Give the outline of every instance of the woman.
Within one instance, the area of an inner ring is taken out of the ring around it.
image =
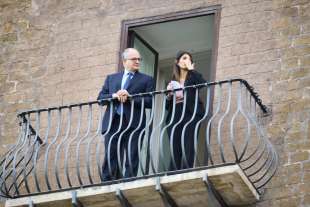
[[[194,158],[194,138],[196,123],[204,116],[204,106],[198,95],[198,101],[195,102],[196,90],[195,88],[189,88],[185,90],[180,90],[175,92],[175,101],[173,101],[173,93],[168,93],[167,102],[168,115],[165,123],[170,126],[167,129],[170,141],[173,145],[172,149],[173,153],[172,154],[175,162],[171,161],[170,168],[169,170],[175,170],[189,168],[193,168]],[[177,53],[173,70],[173,74],[171,82],[167,85],[167,90],[171,90],[188,86],[204,83],[206,82],[200,73],[194,70],[194,65],[191,54],[185,51],[181,51]],[[182,132],[184,129],[184,144],[186,157],[186,161],[182,163]],[[182,117],[183,107],[185,104],[185,112],[183,118]],[[188,122],[192,119],[194,111],[195,113],[194,119],[190,122]],[[175,102],[175,110],[173,114],[173,105]],[[195,111],[195,105],[197,105],[196,112]]]

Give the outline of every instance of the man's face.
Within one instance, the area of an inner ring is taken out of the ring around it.
[[[124,60],[123,61],[124,68],[125,68],[130,71],[138,71],[140,66],[140,62],[141,58],[139,52],[135,50],[130,50],[127,54],[127,58]]]

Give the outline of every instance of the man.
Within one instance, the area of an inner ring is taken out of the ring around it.
[[[122,174],[121,170],[124,155],[126,149],[125,177],[136,176],[139,162],[138,159],[138,142],[141,131],[145,126],[145,109],[141,109],[142,99],[144,99],[144,107],[151,107],[152,103],[152,97],[149,96],[137,97],[130,99],[130,95],[141,93],[150,92],[154,90],[154,82],[152,77],[139,72],[139,70],[141,59],[139,52],[133,48],[126,48],[122,54],[122,60],[124,68],[124,71],[109,75],[106,79],[97,99],[99,100],[113,98],[113,109],[108,105],[103,119],[102,126],[102,133],[105,134],[105,156],[102,171],[102,177],[103,181],[107,181],[118,178],[116,174]],[[131,113],[131,106],[134,101],[133,113]],[[128,148],[128,142],[131,138],[130,146],[131,149]],[[108,102],[103,100],[101,104],[107,104]]]

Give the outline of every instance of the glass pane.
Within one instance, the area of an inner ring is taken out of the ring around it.
[[[134,42],[133,47],[137,49],[140,53],[142,60],[139,71],[143,73],[151,76],[155,78],[154,75],[155,64],[156,58],[155,54],[139,39],[135,36],[134,38]],[[145,169],[149,167],[148,165],[150,164],[146,163],[147,153],[147,146],[151,143],[148,143],[148,139],[151,134],[151,132],[149,128],[147,128],[145,132],[145,135],[143,141],[142,151],[141,153],[142,157],[143,169]],[[150,109],[146,109],[146,120],[150,120]],[[140,168],[138,171],[138,176],[142,176]]]
[[[155,54],[147,47],[137,38],[135,36],[134,41],[134,48],[135,48],[139,51],[142,58],[142,62],[140,63],[140,67],[139,71],[143,73],[147,74],[153,77],[154,77],[155,58]]]

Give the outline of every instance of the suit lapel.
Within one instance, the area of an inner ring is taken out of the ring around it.
[[[117,76],[116,87],[117,91],[121,89],[121,85],[124,72],[120,72],[120,74],[119,72]]]

